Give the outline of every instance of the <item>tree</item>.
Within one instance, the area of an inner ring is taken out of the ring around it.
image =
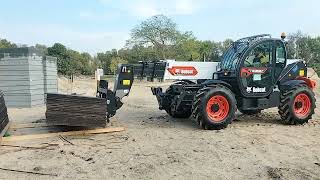
[[[200,52],[201,59],[202,61],[206,61],[209,60],[210,54],[212,54],[213,49],[214,45],[214,43],[210,41],[203,41],[200,45],[199,54]]]
[[[194,38],[192,39],[187,39],[182,41],[176,46],[175,51],[175,55],[173,59],[185,61],[189,61],[200,60],[201,56],[200,51],[201,46],[201,42]]]
[[[317,63],[319,62],[320,50],[320,37],[313,38],[309,36],[304,34],[300,31],[297,32],[289,35],[288,38],[287,50],[288,52],[287,54],[288,58],[303,59],[308,62],[313,63]]]
[[[220,51],[221,49],[221,55],[223,53],[232,45],[233,41],[232,39],[225,39],[221,44]]]
[[[70,73],[69,71],[71,66],[70,62],[67,62],[68,57],[67,52],[67,48],[63,45],[59,43],[55,43],[53,46],[48,48],[48,55],[51,56],[56,57],[57,59],[58,72],[64,74]]]
[[[0,39],[0,48],[16,48],[17,46],[17,45],[5,39]]]
[[[97,58],[100,63],[102,68],[103,68],[105,73],[109,73],[111,72],[110,70],[110,66],[112,57],[113,57],[111,52],[109,51],[105,52],[107,53],[99,53],[97,54]]]
[[[287,45],[287,57],[290,59],[294,59],[298,58],[299,54],[298,56],[297,45],[297,41],[298,41],[305,36],[303,34],[301,31],[297,31],[296,33],[290,33],[287,38],[288,39],[287,42],[288,42]]]
[[[209,61],[213,61],[216,62],[220,61],[220,59],[222,55],[225,50],[224,47],[223,49],[220,42],[216,42],[212,41],[211,44],[212,42],[211,52],[210,50],[209,58],[208,56]]]
[[[66,55],[67,49],[63,44],[59,43],[55,43],[53,46],[48,48],[48,54],[53,55],[64,58]]]
[[[159,53],[161,58],[166,59],[167,57],[166,52],[168,47],[172,45],[176,44],[177,39],[180,32],[178,32],[176,25],[171,19],[163,15],[156,15],[144,21],[138,26],[134,28],[131,32],[131,38],[128,42],[127,44],[129,44],[147,46],[147,47],[151,45],[155,48],[156,52]]]
[[[48,53],[48,49],[45,45],[37,44],[36,43],[35,48],[40,51],[40,53],[44,54],[42,55],[47,55]]]
[[[110,70],[113,74],[117,72],[116,71],[118,67],[118,65],[123,63],[127,63],[128,62],[119,57],[114,57],[111,59]]]
[[[89,53],[81,53],[77,51],[71,49],[67,49],[64,45],[59,43],[55,43],[52,47],[47,48],[47,54],[51,56],[57,57],[58,72],[62,74],[69,75],[78,74],[89,75],[93,74],[94,70],[97,66],[97,64],[93,63],[93,59]]]
[[[137,45],[135,45],[131,48],[123,48],[118,51],[118,56],[127,61],[129,62],[127,63],[136,63],[140,61],[144,61],[157,60],[159,59],[155,50],[152,46],[146,47],[141,46]]]
[[[295,32],[297,33],[293,33],[289,34],[288,38],[287,49],[287,57],[290,59],[302,59],[306,61],[308,66],[313,67],[319,75],[320,71],[320,37],[317,37],[313,38],[310,36],[304,34],[300,31]]]

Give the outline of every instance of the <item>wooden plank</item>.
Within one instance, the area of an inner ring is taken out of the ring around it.
[[[55,144],[51,145],[52,144],[43,145],[29,146],[17,145],[5,144],[1,144],[2,147],[18,148],[31,149],[44,149],[55,146],[59,146],[59,144]]]
[[[51,127],[45,123],[26,123],[24,124],[11,124],[10,128],[8,129],[12,130],[16,129],[31,128],[46,127]]]
[[[19,136],[3,137],[2,141],[5,142],[11,142],[18,141],[29,140],[38,139],[55,137],[60,136],[76,136],[81,135],[98,134],[116,132],[120,132],[125,130],[125,128],[123,127],[109,127],[107,128],[98,129],[90,130],[72,131],[65,132],[51,133],[40,134],[24,135]]]
[[[39,175],[54,176],[59,176],[56,174],[50,174],[37,172],[29,171],[25,171],[12,169],[4,168],[0,168],[0,170],[6,171],[17,172],[21,173],[34,174]]]

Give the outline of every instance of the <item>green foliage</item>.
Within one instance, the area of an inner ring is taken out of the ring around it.
[[[228,39],[224,40],[221,44],[221,51],[224,52],[229,48],[229,45],[230,47],[233,42],[233,40],[231,39]]]
[[[104,70],[104,72],[108,74],[111,73],[110,67],[111,63],[111,60],[112,58],[117,56],[117,53],[110,51],[108,51],[104,53],[98,53],[97,55],[97,59],[100,65]]]
[[[320,73],[320,37],[312,37],[304,34],[299,31],[298,32],[290,34],[288,37],[288,43],[287,47],[288,53],[288,58],[301,59],[305,60],[309,66],[314,68],[319,75]]]
[[[16,48],[17,46],[17,45],[5,39],[0,39],[0,48]]]
[[[320,74],[320,63],[312,63],[311,66],[315,71],[315,73],[316,71],[319,76]]]
[[[201,49],[202,45],[200,41],[199,41],[194,38],[190,39],[186,39],[180,42],[178,46],[176,46],[175,51],[176,51],[174,55],[175,55],[175,59],[173,56],[173,59],[180,60],[186,60],[190,61],[199,60],[201,57]]]
[[[115,74],[115,73],[117,69],[119,64],[123,64],[128,62],[123,59],[119,57],[112,57],[110,67],[110,72],[114,74]]]
[[[153,47],[149,47],[151,46],[145,48],[145,47],[137,45],[135,45],[131,48],[123,48],[118,51],[118,56],[128,61],[128,63],[136,63],[139,61],[154,60],[159,59],[156,51]]]
[[[126,43],[129,45],[146,46],[144,47],[152,46],[154,49],[156,54],[163,59],[168,58],[168,53],[170,46],[174,46],[177,42],[178,39],[181,34],[176,27],[177,25],[169,18],[163,15],[156,15],[144,21],[139,25],[133,29],[132,28],[131,35],[131,39]]]
[[[177,25],[169,18],[163,15],[156,15],[144,21],[136,27],[131,30],[131,38],[127,42],[127,48],[119,50],[119,56],[131,63],[144,60],[174,59],[184,61],[219,61],[221,55],[232,42],[232,40],[228,39],[223,42],[203,41],[198,40],[194,37],[193,33],[189,31],[185,32],[182,32],[177,29]]]
[[[40,53],[44,54],[45,55],[49,54],[48,53],[48,49],[45,45],[37,44],[36,43],[35,48],[40,51]]]
[[[57,57],[58,72],[65,75],[81,74],[86,75],[91,75],[95,72],[94,71],[98,65],[91,56],[90,54],[86,53],[80,53],[76,51],[69,49],[68,49],[63,45],[59,43],[55,43],[52,47],[47,48],[47,55]]]
[[[71,65],[70,66],[70,62],[67,61],[67,48],[63,45],[59,43],[55,43],[52,47],[49,47],[47,51],[48,51],[48,55],[51,56],[56,57],[57,59],[58,72],[62,74],[70,74],[69,70]]]
[[[208,60],[210,55],[213,54],[214,42],[208,41],[202,41],[204,42],[200,42],[200,44],[199,53],[202,60],[203,61],[204,61]]]

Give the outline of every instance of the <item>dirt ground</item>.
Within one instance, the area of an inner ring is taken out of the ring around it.
[[[135,82],[129,97],[124,98],[124,105],[111,120],[111,126],[123,126],[127,129],[123,132],[81,137],[66,137],[72,144],[57,138],[18,142],[14,145],[33,146],[48,143],[53,145],[44,149],[8,147],[4,146],[0,147],[0,168],[15,169],[49,174],[57,176],[30,174],[0,170],[0,179],[291,179],[320,179],[320,128],[319,109],[316,109],[317,113],[308,124],[297,126],[289,126],[281,124],[276,109],[265,110],[260,115],[248,116],[237,113],[237,118],[228,128],[218,131],[207,131],[199,129],[195,123],[188,119],[175,119],[170,117],[163,111],[158,110],[156,98],[151,95],[150,86],[160,83],[145,83]],[[10,118],[14,123],[35,122],[44,118],[45,106],[29,109],[9,109]],[[94,95],[95,80],[82,79],[75,82],[72,87],[72,92],[88,95]],[[59,78],[59,92],[71,92],[71,87],[64,78]],[[16,135],[22,132],[18,132],[9,132]],[[162,83],[164,87],[169,83]]]

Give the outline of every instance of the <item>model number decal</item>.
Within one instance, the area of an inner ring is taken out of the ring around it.
[[[172,67],[167,69],[170,73],[171,75],[176,76],[194,76],[198,74],[198,71],[194,68],[196,67],[190,66],[172,66]]]
[[[241,76],[242,78],[246,78],[252,75],[253,74],[264,74],[267,70],[268,69],[263,67],[261,68],[242,68],[241,71]]]

